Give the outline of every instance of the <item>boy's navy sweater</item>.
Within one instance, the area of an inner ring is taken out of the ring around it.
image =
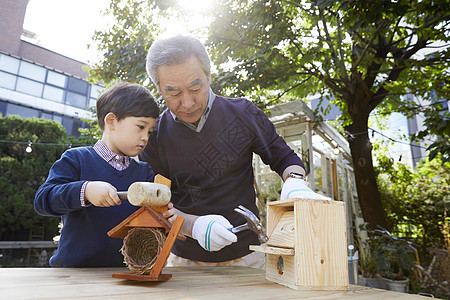
[[[290,165],[303,165],[300,159],[277,133],[273,124],[262,111],[245,98],[233,99],[216,96],[205,124],[199,133],[174,119],[167,109],[158,120],[147,147],[139,156],[142,161],[147,161],[157,173],[171,179],[172,183],[172,201],[175,207],[186,213],[197,215],[221,214],[235,226],[243,224],[247,221],[233,210],[239,205],[243,205],[258,215],[255,192],[253,183],[254,179],[252,164],[253,153],[259,154],[263,161],[280,175]],[[201,247],[196,240],[189,238],[184,241],[176,241],[172,250],[174,254],[192,260],[211,262],[220,262],[236,259],[250,253],[249,244],[259,244],[256,234],[248,229],[237,234],[239,241],[215,252],[208,252]]]
[[[40,215],[61,217],[63,224],[58,248],[50,260],[50,267],[101,267],[124,266],[123,259],[120,249],[123,243],[122,239],[108,237],[107,232],[113,228],[138,209],[127,201],[122,201],[122,205],[109,207],[97,207],[93,205],[82,207],[80,200],[80,193],[82,185],[85,181],[107,181],[120,191],[127,191],[129,186],[135,181],[153,181],[154,173],[147,163],[138,162],[131,158],[129,167],[122,171],[118,171],[96,153],[92,146],[67,150],[53,165],[45,182],[37,191],[34,203],[35,209]]]

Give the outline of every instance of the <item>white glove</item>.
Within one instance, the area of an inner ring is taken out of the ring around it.
[[[295,178],[288,178],[284,183],[282,188],[281,195],[281,200],[293,198],[313,199],[322,200],[331,200],[330,198],[326,197],[314,192],[308,187],[303,179]]]
[[[217,251],[230,244],[237,242],[237,236],[229,230],[233,227],[227,219],[220,215],[206,215],[198,218],[195,222],[192,229],[192,237],[197,240],[200,245],[206,250],[211,252],[213,251]]]

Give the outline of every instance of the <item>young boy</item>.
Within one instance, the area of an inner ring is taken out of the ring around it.
[[[153,181],[155,175],[151,167],[145,162],[138,162],[129,157],[138,155],[145,148],[159,113],[159,107],[148,90],[137,84],[117,83],[100,95],[96,107],[98,123],[103,133],[102,138],[92,147],[84,147],[69,149],[54,163],[44,184],[37,191],[34,202],[35,211],[41,215],[61,217],[63,224],[58,248],[50,260],[50,267],[102,267],[123,266],[123,257],[120,251],[122,240],[108,237],[107,232],[138,209],[127,201],[120,201],[116,191],[126,191],[134,181]]]

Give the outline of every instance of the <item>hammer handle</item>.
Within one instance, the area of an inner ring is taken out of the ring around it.
[[[232,228],[228,230],[231,231],[232,233],[236,233],[244,230],[249,229],[249,228],[247,223],[240,225]]]
[[[117,192],[117,194],[121,200],[127,200],[127,192],[125,191],[121,191],[123,192]]]

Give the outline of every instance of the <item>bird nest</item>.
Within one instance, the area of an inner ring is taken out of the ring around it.
[[[151,271],[161,250],[166,238],[166,236],[163,230],[158,228],[132,228],[124,239],[121,251],[124,256],[124,262],[131,271],[144,275],[148,275]]]

